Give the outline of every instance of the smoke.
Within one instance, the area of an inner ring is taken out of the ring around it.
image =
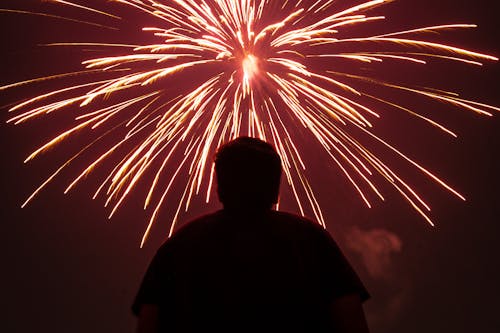
[[[400,252],[402,248],[402,242],[397,235],[389,231],[382,229],[375,229],[364,231],[357,227],[353,227],[348,233],[346,239],[348,248],[354,252],[361,256],[364,265],[369,275],[375,279],[382,279],[387,280],[391,278],[392,263],[391,260],[394,254]]]
[[[398,321],[398,317],[403,313],[402,311],[410,301],[411,291],[411,281],[407,274],[398,269],[397,259],[399,259],[403,246],[403,242],[395,233],[382,229],[363,230],[358,227],[352,227],[345,236],[345,244],[348,250],[354,253],[360,258],[369,278],[365,282],[372,297],[370,302],[366,305],[366,315],[372,332],[386,332]]]

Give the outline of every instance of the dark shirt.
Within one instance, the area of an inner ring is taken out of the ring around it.
[[[287,332],[317,332],[328,331],[328,310],[332,300],[344,295],[356,293],[364,301],[370,296],[332,238],[321,226],[301,217],[271,210],[252,214],[234,214],[223,210],[194,220],[183,227],[161,246],[148,268],[132,308],[137,315],[142,304],[158,304],[160,311],[160,332],[264,332],[268,331]]]

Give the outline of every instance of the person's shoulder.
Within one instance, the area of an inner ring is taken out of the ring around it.
[[[197,238],[200,235],[204,234],[220,221],[222,217],[221,211],[217,211],[204,215],[200,216],[190,221],[185,223],[176,230],[163,244],[160,248],[160,250],[170,247],[177,243],[183,242],[187,239]]]
[[[289,229],[292,228],[298,232],[305,235],[316,234],[323,234],[327,231],[317,222],[313,220],[303,216],[301,216],[287,212],[279,211],[272,211],[272,219],[276,221],[284,227]]]
[[[271,213],[274,219],[282,221],[288,223],[293,223],[306,227],[311,227],[315,228],[321,226],[316,222],[306,217],[294,214],[289,212],[273,210],[272,213]]]

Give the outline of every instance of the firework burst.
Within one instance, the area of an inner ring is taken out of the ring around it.
[[[351,62],[351,67],[394,61],[423,64],[429,59],[437,58],[477,65],[498,58],[442,43],[438,43],[415,37],[442,30],[472,28],[472,24],[447,24],[376,34],[355,35],[355,28],[386,19],[382,16],[371,16],[372,9],[391,1],[378,0],[359,2],[343,9],[333,0],[304,1],[300,0],[207,0],[203,1],[183,0],[114,0],[119,5],[143,13],[151,20],[151,25],[143,28],[144,39],[155,42],[127,44],[107,43],[55,43],[50,46],[90,46],[104,50],[119,49],[121,54],[85,60],[81,71],[45,77],[3,86],[0,90],[51,80],[64,80],[77,76],[87,80],[22,101],[9,110],[14,114],[8,122],[19,124],[45,114],[69,110],[78,113],[72,126],[33,152],[26,162],[80,130],[104,128],[105,132],[61,166],[30,196],[23,206],[85,150],[110,136],[115,140],[68,185],[66,193],[98,166],[115,154],[114,167],[98,188],[94,197],[105,194],[112,216],[139,182],[144,181],[147,173],[153,173],[143,208],[153,207],[150,222],[142,238],[143,243],[176,182],[182,182],[182,171],[189,170],[170,230],[171,235],[181,210],[187,210],[195,195],[203,195],[209,201],[214,177],[210,157],[221,144],[240,135],[258,137],[274,144],[283,160],[285,177],[301,213],[309,208],[321,224],[325,223],[315,192],[304,173],[308,162],[302,156],[292,124],[302,126],[344,175],[368,207],[372,196],[385,199],[374,180],[374,175],[382,176],[421,215],[430,223],[429,206],[405,180],[353,133],[360,133],[392,151],[459,198],[464,197],[435,175],[372,132],[372,121],[380,117],[370,101],[405,112],[434,126],[448,134],[456,136],[451,130],[431,119],[394,101],[375,96],[362,87],[367,85],[413,94],[486,115],[499,108],[462,98],[456,94],[429,88],[417,88],[384,81],[354,72],[339,71],[338,62]],[[121,16],[104,8],[92,8],[77,2],[53,0],[53,3],[84,11],[90,21],[73,20],[105,28],[111,27]],[[93,16],[109,19],[108,26],[91,22]],[[53,16],[42,12],[35,15]]]

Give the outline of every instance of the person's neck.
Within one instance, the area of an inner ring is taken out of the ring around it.
[[[224,205],[223,210],[227,213],[231,215],[246,216],[256,216],[266,214],[272,210],[272,206],[261,206],[241,205]]]

